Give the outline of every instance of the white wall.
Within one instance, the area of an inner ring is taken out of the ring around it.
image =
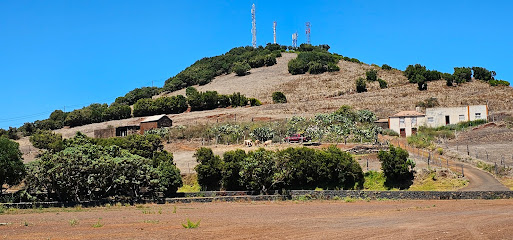
[[[418,130],[419,126],[423,126],[425,123],[425,117],[423,116],[405,116],[404,119],[404,123],[400,123],[400,119],[403,117],[391,117],[389,118],[390,128],[391,129],[400,134],[400,129],[404,127],[406,134],[406,136],[411,136],[412,134],[412,128],[416,128],[418,132]]]
[[[449,116],[449,124],[455,124],[464,121],[471,121],[476,120],[476,113],[481,113],[481,119],[487,119],[487,105],[476,105],[474,106],[455,107],[445,108],[426,108],[426,126],[431,127],[437,127],[446,125],[446,116]],[[434,118],[431,123],[430,118]]]

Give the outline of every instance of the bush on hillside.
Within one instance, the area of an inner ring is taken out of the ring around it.
[[[32,145],[37,148],[42,149],[44,149],[53,152],[58,152],[64,149],[64,142],[61,134],[57,134],[52,132],[53,131],[45,130],[37,130],[37,132],[32,135],[29,139]]]
[[[372,82],[377,81],[377,76],[378,72],[376,70],[372,69],[367,71],[366,72],[366,77],[367,81],[371,81]]]
[[[458,83],[459,84],[472,81],[471,80],[472,74],[471,68],[467,67],[456,67],[455,66],[453,75],[454,77],[454,81]]]
[[[243,62],[236,62],[232,68],[232,69],[236,74],[238,76],[245,76],[251,68],[250,64]]]
[[[303,74],[307,72],[308,68],[308,64],[302,60],[297,58],[289,61],[288,66],[288,70],[292,75]]]
[[[383,64],[381,68],[384,70],[392,70],[392,67],[387,64]]]
[[[287,100],[285,95],[281,92],[273,92],[272,95],[273,103],[287,103]]]
[[[156,87],[144,87],[140,88],[137,88],[124,95],[126,96],[116,98],[115,102],[121,104],[132,105],[136,103],[139,99],[147,98],[151,98],[151,97],[160,93],[160,89]]]
[[[388,85],[386,81],[382,79],[378,79],[379,84],[381,89],[384,89],[388,87]]]
[[[359,93],[363,92],[367,92],[366,83],[364,78],[358,78],[356,81],[356,91]]]
[[[196,84],[203,85],[208,83],[215,77],[225,74],[232,73],[235,62],[247,62],[251,67],[264,66],[265,64],[265,56],[269,55],[273,57],[278,55],[270,55],[273,51],[279,50],[276,45],[269,45],[265,47],[254,48],[250,46],[233,48],[225,54],[213,57],[205,58],[199,60],[176,75],[166,80],[163,89],[167,91],[173,91],[185,88]]]

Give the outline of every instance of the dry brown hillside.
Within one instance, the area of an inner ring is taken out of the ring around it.
[[[297,56],[293,53],[284,53],[275,66],[252,69],[251,74],[241,77],[231,74],[218,77],[208,84],[203,86],[195,86],[199,91],[215,90],[222,94],[230,94],[234,92],[240,92],[250,97],[254,97],[269,105],[245,109],[230,110],[222,109],[213,111],[222,114],[239,113],[243,116],[250,117],[269,117],[278,118],[287,117],[294,114],[312,114],[318,112],[332,111],[342,105],[347,104],[359,109],[368,109],[374,111],[381,117],[386,117],[398,111],[415,109],[416,103],[430,97],[437,98],[441,106],[454,106],[470,104],[488,104],[491,111],[505,111],[510,112],[513,108],[513,87],[491,87],[486,83],[475,81],[455,87],[445,87],[445,81],[437,81],[428,83],[428,91],[419,91],[416,84],[410,84],[400,71],[396,70],[386,71],[374,66],[343,61],[339,61],[340,72],[328,73],[316,75],[292,75],[288,73],[287,62]],[[360,77],[365,77],[365,71],[373,68],[379,71],[378,76],[388,82],[389,88],[380,90],[378,82],[368,83],[368,93],[355,93],[355,80]],[[290,103],[276,105],[272,104],[271,95],[275,91],[283,91]],[[166,93],[156,97],[181,94],[185,94],[185,89],[170,93]],[[197,113],[199,117],[206,113]]]

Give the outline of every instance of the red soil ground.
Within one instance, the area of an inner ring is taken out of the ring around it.
[[[289,201],[277,202],[231,202],[149,205],[121,207],[114,206],[109,208],[22,210],[8,211],[0,216],[0,238],[7,239],[277,239],[430,239],[511,239],[513,232],[513,200],[461,200],[403,201],[365,201],[347,202],[341,201],[322,201],[300,202]],[[195,229],[184,229],[181,224],[188,218],[195,222],[201,220],[200,226]],[[78,225],[70,226],[71,219],[76,219]],[[93,227],[99,220],[103,227]]]

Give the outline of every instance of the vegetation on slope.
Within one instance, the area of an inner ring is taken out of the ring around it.
[[[266,47],[259,46],[257,49],[249,46],[234,48],[222,55],[204,58],[199,60],[176,75],[166,80],[163,90],[168,91],[175,91],[194,85],[204,85],[208,83],[217,76],[224,74],[228,74],[232,72],[235,65],[240,66],[244,63],[247,63],[251,68],[255,68],[272,65],[276,63],[276,57],[281,57],[281,50],[286,50],[287,46],[281,46],[277,44],[267,44]],[[239,75],[245,75],[242,69]]]

